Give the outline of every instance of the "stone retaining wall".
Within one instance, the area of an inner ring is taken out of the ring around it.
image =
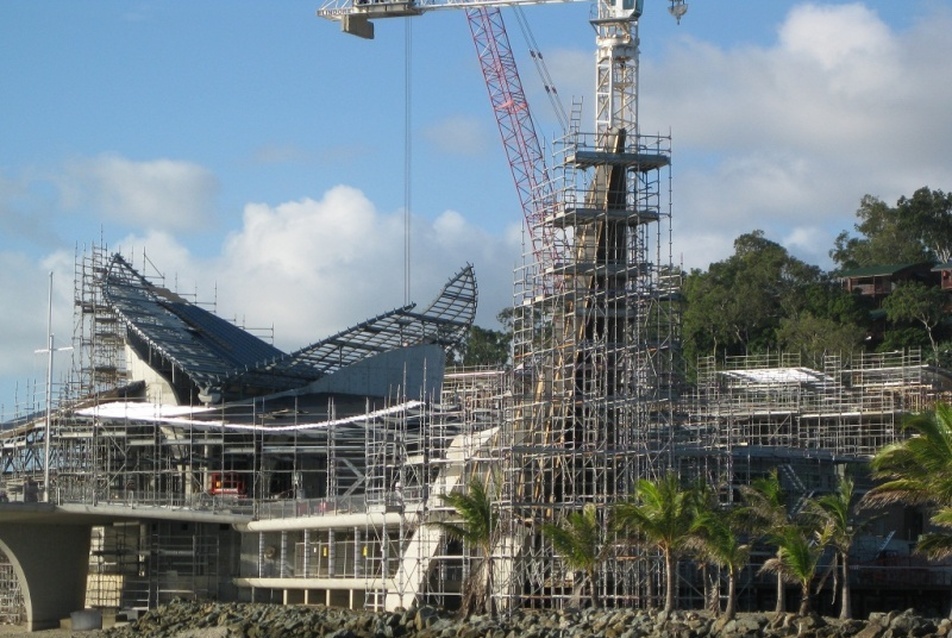
[[[144,615],[134,623],[102,631],[103,638],[785,638],[795,636],[809,638],[951,638],[952,620],[922,618],[911,611],[871,614],[868,619],[846,621],[810,616],[741,613],[729,623],[697,611],[661,612],[625,609],[570,611],[523,611],[495,618],[476,616],[463,620],[439,609],[427,606],[402,612],[353,611],[334,608],[192,601],[176,601]]]

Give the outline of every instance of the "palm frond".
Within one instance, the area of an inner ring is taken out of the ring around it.
[[[915,550],[925,555],[932,559],[940,560],[952,557],[952,534],[946,533],[933,532],[924,534],[920,537]]]
[[[911,504],[936,503],[940,505],[952,505],[952,408],[948,404],[938,403],[933,411],[915,415],[903,423],[902,430],[911,437],[900,442],[886,446],[875,455],[870,464],[873,477],[884,482],[872,489],[864,500],[864,504],[881,505],[902,501]]]

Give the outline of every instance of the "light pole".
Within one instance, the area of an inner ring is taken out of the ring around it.
[[[47,357],[46,402],[46,409],[44,435],[44,491],[43,502],[49,502],[50,498],[51,430],[52,408],[53,366],[53,354],[57,351],[54,345],[54,335],[52,329],[53,278],[52,270],[49,274],[48,321],[48,328],[47,332],[48,344],[46,349]],[[71,350],[70,346],[59,350]],[[36,352],[43,352],[42,349]]]

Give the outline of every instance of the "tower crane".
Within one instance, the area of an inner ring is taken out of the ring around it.
[[[416,16],[432,10],[458,8],[465,10],[504,148],[506,152],[537,266],[543,271],[549,269],[556,255],[550,230],[542,221],[547,211],[551,211],[555,196],[548,176],[545,162],[499,7],[573,2],[578,0],[328,0],[317,12],[320,17],[339,21],[344,32],[370,39],[374,37],[374,20],[379,18]],[[637,25],[643,11],[644,0],[597,0],[597,16],[591,21],[596,33],[596,137],[601,140],[607,132],[622,129],[631,133],[637,131],[637,74],[638,48]],[[687,10],[686,0],[668,0],[670,13],[679,21]]]
[[[676,335],[661,302],[665,297],[657,285],[662,263],[650,261],[650,231],[663,217],[659,172],[669,165],[670,143],[661,136],[642,136],[638,124],[638,26],[645,0],[595,0],[597,9],[591,21],[596,37],[595,126],[593,132],[579,132],[575,116],[560,146],[562,155],[552,171],[562,179],[550,181],[499,10],[503,7],[578,0],[328,0],[318,15],[340,21],[345,32],[372,39],[375,18],[413,16],[441,8],[465,8],[521,204],[536,263],[525,273],[523,296],[513,308],[513,409],[496,444],[507,449],[508,526],[494,551],[506,565],[509,583],[494,593],[535,598],[554,595],[564,566],[545,552],[535,551],[543,545],[540,533],[533,523],[584,503],[605,504],[623,499],[637,480],[664,473],[673,444],[672,407],[678,375],[675,366]],[[621,560],[611,579],[618,601],[632,596],[650,577],[651,564]],[[668,0],[670,13],[679,20],[688,8],[685,0]],[[606,526],[605,543],[617,541]]]

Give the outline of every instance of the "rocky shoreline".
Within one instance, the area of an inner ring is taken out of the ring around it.
[[[133,623],[102,630],[102,638],[786,638],[794,636],[810,638],[951,638],[952,620],[919,617],[912,611],[871,614],[868,619],[843,621],[816,616],[800,617],[790,614],[741,613],[730,623],[699,611],[662,612],[626,609],[568,611],[523,611],[497,617],[475,616],[462,620],[438,608],[426,606],[402,612],[370,612],[321,607],[287,606],[257,603],[227,603],[179,600],[147,613]]]

